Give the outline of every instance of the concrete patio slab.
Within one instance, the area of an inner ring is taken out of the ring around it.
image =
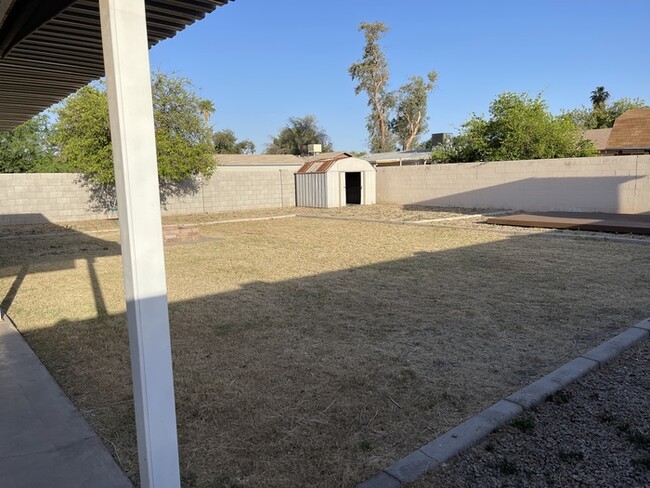
[[[132,487],[131,483],[115,462],[97,435],[63,392],[6,316],[0,322],[0,485],[15,488],[74,488],[78,487],[123,488]]]

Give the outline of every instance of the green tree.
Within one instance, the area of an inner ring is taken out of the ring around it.
[[[199,102],[199,109],[201,112],[206,123],[209,123],[211,116],[215,111],[215,107],[213,102],[208,99],[204,99]]]
[[[602,110],[595,110],[592,108],[583,107],[569,111],[568,114],[581,129],[588,129],[609,128],[613,127],[615,120],[623,113],[629,110],[639,108],[646,108],[647,104],[643,99],[637,98],[632,99],[628,98],[622,98],[611,103]]]
[[[577,157],[595,155],[596,151],[591,142],[583,138],[581,132],[568,115],[553,116],[541,96],[531,98],[528,94],[502,93],[490,105],[490,115],[488,119],[475,115],[463,125],[460,134],[452,142],[434,150],[431,157],[434,162],[463,162],[486,161],[542,159]]]
[[[179,192],[196,190],[196,179],[200,176],[210,177],[214,170],[215,164],[211,130],[204,118],[201,106],[202,99],[197,95],[190,81],[186,78],[171,76],[157,72],[152,78],[153,106],[157,148],[158,170],[162,197]],[[82,88],[76,93],[67,98],[57,110],[58,119],[54,127],[54,141],[58,146],[61,159],[71,167],[84,174],[88,183],[104,190],[112,189],[115,181],[109,120],[107,95],[102,85],[94,84]]]
[[[590,99],[592,103],[593,110],[595,111],[600,110],[604,111],[606,107],[606,103],[610,96],[609,92],[605,90],[604,86],[599,86],[591,92]]]
[[[215,150],[217,154],[253,154],[255,151],[255,146],[253,142],[249,140],[238,141],[234,132],[229,129],[223,129],[225,130],[218,131],[213,134],[213,142]]]
[[[323,152],[329,152],[333,150],[333,146],[331,140],[325,131],[318,123],[317,119],[311,115],[300,117],[290,117],[286,126],[281,129],[277,135],[273,137],[271,143],[267,145],[266,154],[283,154],[306,155],[308,151],[308,144],[321,144]]]
[[[371,152],[385,152],[395,150],[395,141],[390,129],[391,112],[395,106],[395,95],[388,90],[390,74],[387,61],[378,44],[380,37],[389,30],[386,25],[380,22],[371,23],[361,22],[359,26],[359,31],[363,31],[365,36],[365,44],[362,58],[357,62],[351,65],[348,71],[353,81],[358,79],[358,84],[355,88],[355,95],[364,92],[368,95],[368,104],[370,108],[370,113],[367,118],[366,123],[369,134],[369,143]]]
[[[48,119],[45,114],[40,114],[27,121],[10,131],[0,132],[0,173],[9,173],[43,172],[56,170],[56,160],[53,149],[49,141],[49,132]]]
[[[397,91],[396,98],[397,105],[395,118],[391,121],[391,129],[396,136],[402,150],[407,151],[411,149],[418,144],[420,135],[427,130],[428,126],[427,106],[428,94],[433,90],[438,76],[436,72],[432,71],[427,75],[428,83],[422,76],[412,76],[407,84],[403,86]]]

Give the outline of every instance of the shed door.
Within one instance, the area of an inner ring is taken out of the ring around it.
[[[345,172],[346,196],[346,204],[361,204],[361,193],[362,189],[361,180],[361,172]]]

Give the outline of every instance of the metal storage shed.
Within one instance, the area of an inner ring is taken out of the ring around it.
[[[376,203],[376,171],[370,163],[346,153],[332,153],[319,155],[309,159],[298,171],[295,175],[296,191],[296,205],[303,207],[318,207],[323,208],[340,207],[352,204],[370,205]]]

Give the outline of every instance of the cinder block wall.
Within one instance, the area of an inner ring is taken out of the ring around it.
[[[0,174],[0,225],[38,223],[50,221],[55,222],[107,218],[102,214],[93,213],[88,207],[89,193],[75,181],[80,177],[75,174]]]
[[[650,155],[563,159],[429,165],[379,168],[377,174],[377,202],[382,203],[417,204],[435,206],[452,206],[468,208],[487,208],[538,211],[590,211],[632,213],[650,212]]]
[[[163,214],[186,214],[208,212],[206,213],[235,210],[290,207],[295,206],[295,192],[293,172],[284,170],[273,171],[252,169],[233,171],[217,168],[213,177],[201,188],[197,194],[168,200],[163,209]]]
[[[77,182],[79,175],[75,174],[0,174],[0,225],[99,219],[104,219],[115,215],[102,212],[95,212],[90,209],[90,193]],[[213,177],[195,194],[177,198],[170,198],[163,209],[163,214],[185,214],[234,210],[291,207],[295,206],[294,176],[292,170],[273,171],[254,169],[243,171],[231,171],[218,168]]]

